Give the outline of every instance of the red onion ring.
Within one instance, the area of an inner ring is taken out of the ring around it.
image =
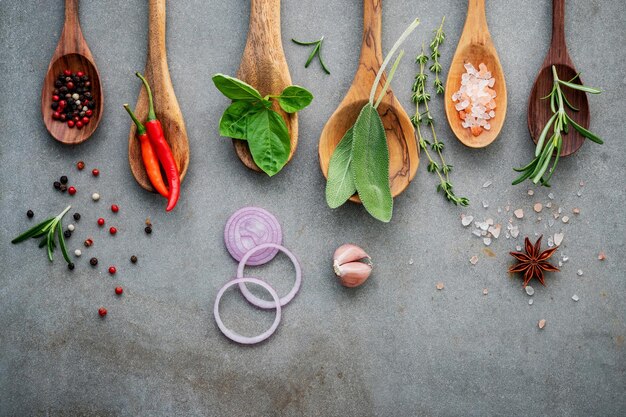
[[[214,306],[214,317],[219,328],[224,335],[235,342],[243,344],[255,344],[267,339],[274,333],[281,319],[281,307],[277,293],[269,284],[256,278],[244,277],[240,277],[227,282],[218,292]],[[268,330],[259,335],[251,337],[243,336],[227,328],[224,324],[219,314],[219,303],[225,291],[230,287],[236,284],[245,285],[246,282],[260,285],[268,291],[274,300],[272,307],[276,309],[276,316],[274,322]]]
[[[243,278],[243,272],[249,258],[259,251],[265,250],[268,248],[273,248],[281,251],[287,255],[291,260],[296,270],[296,277],[294,285],[290,292],[279,300],[280,302],[280,306],[284,306],[292,300],[298,292],[301,285],[301,268],[299,263],[294,254],[284,247],[280,245],[272,243],[264,243],[252,249],[244,255],[244,256],[240,261],[237,271],[237,279]],[[261,299],[255,296],[249,291],[244,282],[239,283],[239,288],[246,299],[252,304],[260,308],[267,309],[275,308],[275,303]]]
[[[245,254],[253,248],[264,243],[269,243],[282,244],[282,232],[281,227],[276,217],[264,209],[256,207],[244,207],[235,212],[227,221],[224,231],[224,237],[226,248],[234,259],[240,261]],[[253,266],[265,264],[274,258],[279,250],[272,248],[266,248],[265,250],[257,252],[247,260],[247,264]]]

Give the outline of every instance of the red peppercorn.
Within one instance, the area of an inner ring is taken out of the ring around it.
[[[71,186],[68,188],[68,192],[70,195],[74,195],[76,192],[77,191],[75,187]]]
[[[77,122],[81,119],[77,116],[74,116],[73,119],[76,123]]]
[[[79,129],[81,129],[83,127],[83,123],[81,121],[77,121],[76,123],[76,127]]]
[[[76,123],[72,120],[69,120],[67,123],[68,127],[73,128],[75,124]]]
[[[105,224],[105,220],[104,218],[100,218],[97,220],[97,224],[100,226],[103,226]]]
[[[91,117],[93,115],[93,111],[90,109],[88,110],[87,110],[85,114],[87,115],[85,116]]]
[[[64,108],[67,104],[68,103],[64,100],[60,100],[59,103],[59,107],[60,109]]]
[[[85,167],[85,163],[83,161],[79,161],[78,163],[77,161],[77,169],[79,170],[83,170]]]
[[[69,90],[75,89],[74,88],[74,83],[70,81],[71,82],[67,82],[66,86],[68,89]]]
[[[114,266],[110,266],[108,270],[108,272],[112,275],[114,275],[116,272],[116,268]]]
[[[53,102],[54,100],[55,102],[60,100],[60,97],[57,95],[53,95],[52,98]]]
[[[52,114],[53,119],[60,119],[61,113],[57,111],[53,112],[53,116]]]
[[[85,247],[89,247],[93,245],[93,240],[90,238],[89,238],[85,240],[84,245]]]
[[[70,70],[69,69],[65,69],[64,71],[64,75],[67,76],[71,76],[72,74]]]
[[[81,77],[85,74],[81,71],[78,71],[76,74],[76,76]]]
[[[99,177],[99,170],[94,168],[92,171],[92,175],[97,177],[98,175]]]
[[[62,121],[66,121],[66,114],[60,114],[60,120]]]
[[[85,99],[82,104],[83,106],[87,106],[89,104],[89,100]]]
[[[100,309],[99,307],[98,314],[102,317],[103,317],[107,315],[107,309],[103,307],[101,307]]]
[[[115,294],[120,295],[124,294],[123,293],[123,288],[118,286],[118,287],[115,288]]]
[[[119,211],[119,207],[115,204],[114,203],[111,207],[111,211],[115,213],[117,213]]]
[[[88,117],[84,116],[82,119],[82,123],[85,125],[88,124],[90,119]]]
[[[117,233],[117,229],[114,227],[110,227],[109,231],[111,235],[115,235]]]

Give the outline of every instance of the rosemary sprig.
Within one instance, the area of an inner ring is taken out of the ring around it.
[[[437,174],[439,181],[436,191],[442,191],[448,200],[456,205],[469,206],[469,200],[464,197],[459,197],[455,195],[449,176],[453,165],[447,164],[442,152],[444,148],[443,142],[439,141],[434,126],[434,120],[429,108],[429,103],[431,96],[426,90],[426,82],[428,75],[424,72],[430,57],[426,56],[424,44],[422,44],[421,52],[416,58],[416,62],[419,66],[419,72],[416,76],[412,89],[412,100],[416,105],[416,111],[411,120],[416,129],[417,140],[420,147],[426,155],[429,161],[427,170]],[[430,59],[434,62],[429,68],[435,75],[436,79],[434,85],[436,89],[436,94],[442,94],[444,90],[438,75],[442,69],[438,60],[440,56],[439,47],[445,38],[443,27],[444,17],[440,26],[435,32],[434,38],[430,45],[431,51]],[[423,137],[422,126],[423,122],[429,126],[432,137],[432,143]],[[435,152],[439,162],[435,161],[431,152]],[[421,109],[422,103],[424,108],[422,113]]]
[[[566,112],[566,105],[573,111],[579,111],[567,99],[561,87],[565,87],[593,94],[601,94],[599,89],[584,86],[580,84],[572,83],[579,75],[579,73],[569,81],[564,81],[559,79],[555,66],[552,66],[553,80],[553,85],[551,93],[541,99],[550,99],[550,107],[553,114],[541,132],[536,144],[535,157],[530,163],[523,167],[513,169],[522,174],[511,184],[516,185],[528,179],[534,183],[549,187],[549,183],[559,160],[563,139],[563,134],[567,134],[570,125],[584,137],[601,145],[604,141],[599,137],[575,122]],[[554,153],[554,161],[550,169],[547,169]],[[552,135],[546,140],[549,131],[552,126]]]
[[[72,206],[69,206],[55,217],[47,219],[18,236],[11,241],[12,244],[16,244],[24,241],[30,238],[42,238],[39,247],[41,248],[46,247],[49,261],[53,261],[53,252],[56,247],[55,236],[58,237],[58,241],[64,258],[69,265],[71,261],[68,255],[67,248],[64,238],[63,233],[62,219]]]
[[[321,65],[324,71],[330,76],[330,72],[326,66],[323,60],[321,53],[321,49],[324,38],[323,35],[319,40],[308,42],[299,41],[295,39],[292,39],[292,42],[296,43],[296,44],[304,46],[315,45],[307,60],[305,64],[305,68],[309,68],[308,67],[316,55],[318,56]]]

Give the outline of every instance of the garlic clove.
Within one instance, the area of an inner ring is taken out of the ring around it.
[[[345,263],[340,265],[335,260],[334,267],[335,272],[339,278],[342,285],[346,287],[356,287],[364,283],[370,275],[372,271],[372,267],[370,264],[358,261]]]
[[[345,244],[336,249],[333,257],[334,263],[340,265],[351,262],[358,261],[363,259],[367,259],[367,262],[371,262],[370,256],[361,248],[353,244]]]

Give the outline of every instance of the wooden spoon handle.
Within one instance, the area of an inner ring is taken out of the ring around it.
[[[282,49],[280,10],[280,0],[251,0],[249,27],[249,31],[247,41],[252,42],[255,46],[263,48],[267,45],[281,45]]]
[[[469,35],[465,38],[468,43],[484,45],[490,42],[490,36],[487,24],[485,6],[485,0],[468,0],[468,8],[466,20],[463,32],[469,33]]]
[[[367,68],[372,69],[374,76],[382,64],[382,44],[381,40],[382,26],[382,0],[363,0],[363,32],[362,43],[359,62]]]
[[[79,0],[65,0],[65,19],[63,28],[57,49],[55,53],[57,57],[74,52],[79,52],[92,59],[91,54],[86,45],[81,29],[79,19]]]
[[[146,69],[152,68],[152,76],[166,76],[169,83],[169,71],[167,63],[166,44],[166,0],[149,0],[149,18],[148,41],[147,62]],[[158,68],[160,70],[154,70]]]
[[[565,17],[565,0],[553,0],[552,7],[552,38],[551,43],[552,47],[558,48],[566,46],[565,37],[564,27]]]

